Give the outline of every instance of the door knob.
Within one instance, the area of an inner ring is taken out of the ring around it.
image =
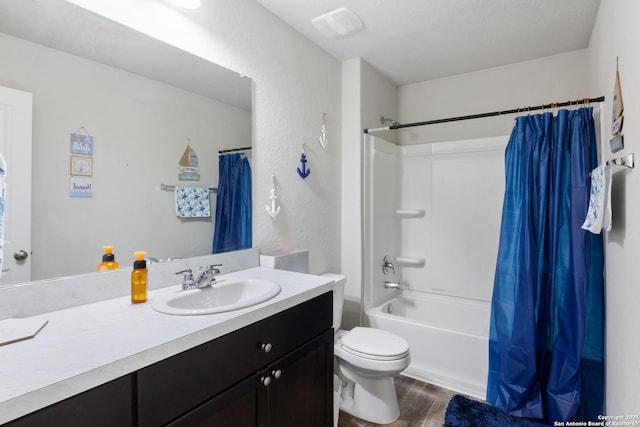
[[[279,370],[273,370],[272,373],[273,378],[276,379],[276,380],[280,378],[282,374],[282,371],[278,369]]]
[[[26,251],[22,250],[17,250],[13,255],[14,259],[19,261],[24,260],[27,258],[29,254]]]

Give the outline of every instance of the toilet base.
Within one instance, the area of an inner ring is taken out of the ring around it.
[[[386,378],[370,378],[360,377],[357,384],[347,380],[347,387],[343,385],[340,409],[354,416],[369,422],[380,424],[388,424],[393,422],[398,419],[400,414],[396,392],[392,377]]]

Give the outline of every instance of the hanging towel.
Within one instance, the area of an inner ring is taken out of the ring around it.
[[[183,218],[210,217],[209,187],[180,186],[175,186],[175,207],[177,216]]]
[[[581,228],[589,231],[595,234],[599,234],[602,229],[609,231],[611,228],[611,177],[611,166],[602,163],[591,172],[591,185],[589,205],[586,218]]]

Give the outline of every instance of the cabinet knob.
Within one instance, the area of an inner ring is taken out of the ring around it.
[[[282,372],[279,368],[278,370],[274,370],[272,371],[272,375],[276,380],[280,378],[282,374]]]
[[[261,345],[261,349],[266,353],[270,352],[272,348],[272,344],[270,343],[266,343]]]
[[[267,376],[265,378],[264,376],[260,378],[260,381],[265,387],[270,385],[271,381],[271,377]]]

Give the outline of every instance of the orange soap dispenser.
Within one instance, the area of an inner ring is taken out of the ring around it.
[[[115,257],[113,253],[113,246],[103,246],[104,252],[105,252],[102,258],[102,262],[97,266],[97,271],[103,271],[117,269],[119,268],[119,263],[115,261]]]
[[[141,251],[136,251],[134,254],[136,258],[133,265],[133,270],[131,276],[131,302],[135,304],[138,303],[143,303],[147,301],[147,273],[146,262],[144,258],[147,252]]]

